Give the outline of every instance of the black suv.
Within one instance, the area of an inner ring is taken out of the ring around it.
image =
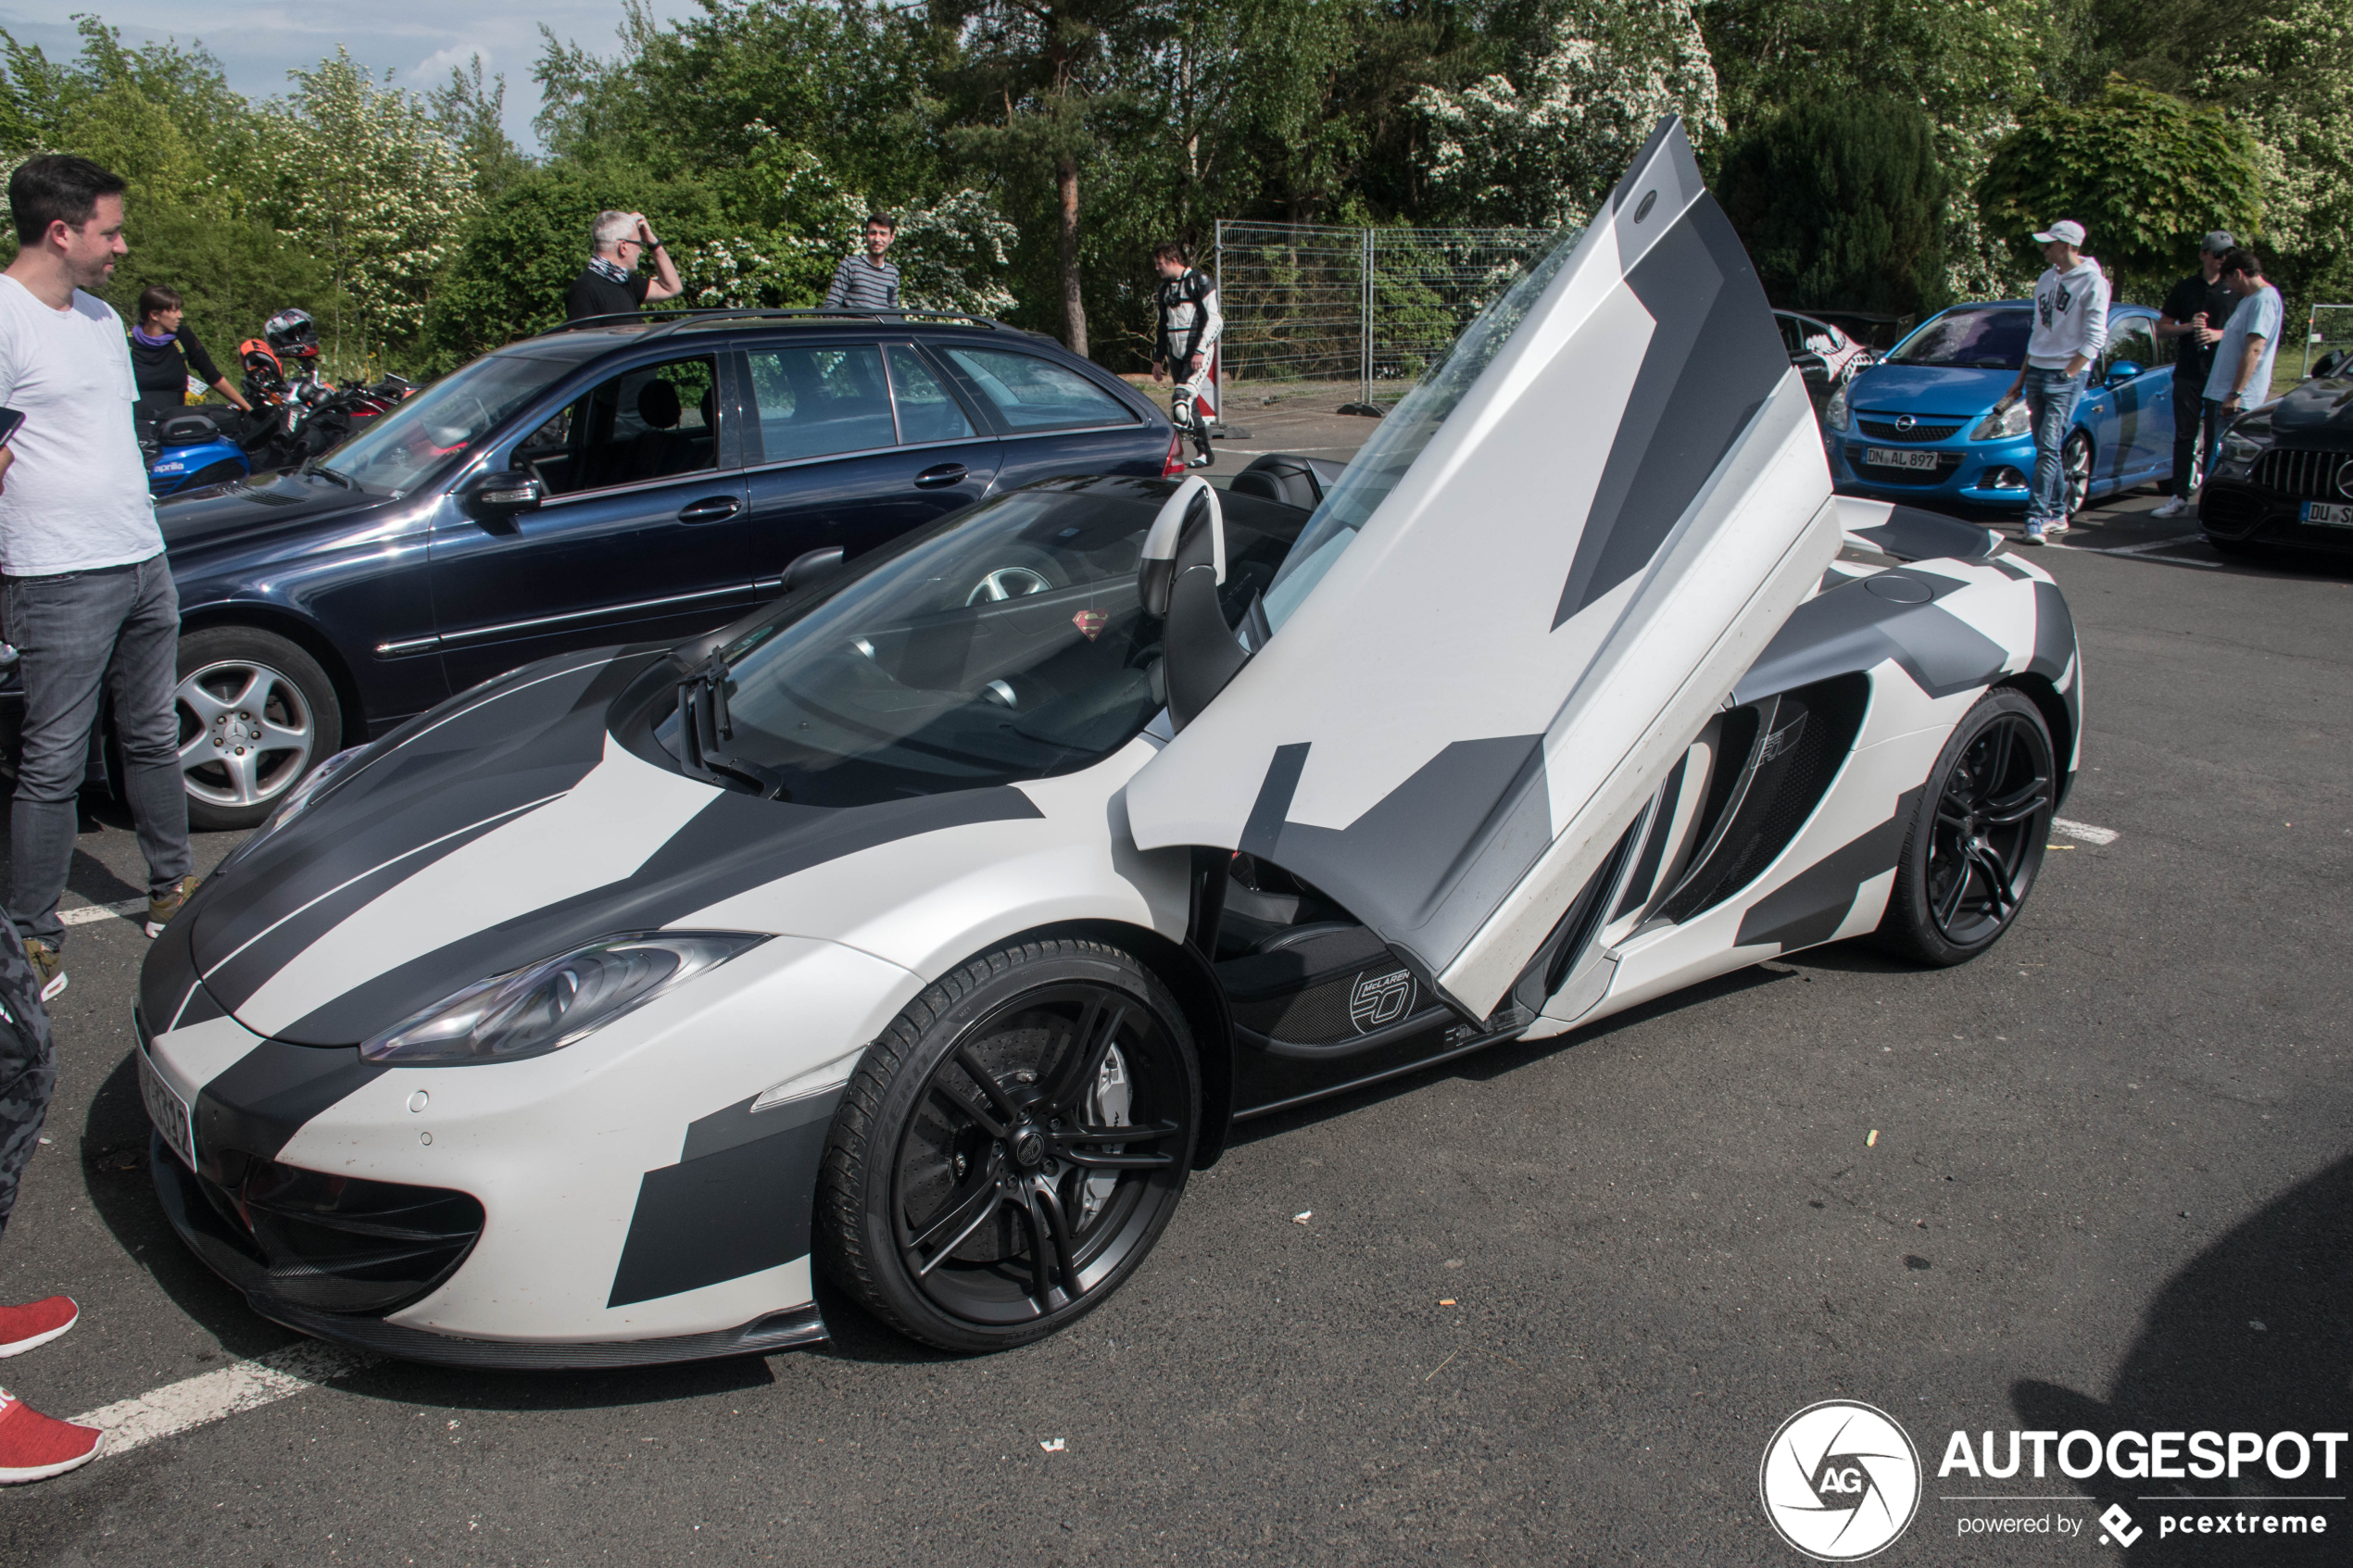
[[[789,571],[817,571],[1003,489],[1065,473],[1158,475],[1183,470],[1173,428],[1124,382],[1041,336],[961,315],[698,310],[598,320],[527,339],[482,357],[423,389],[333,452],[298,469],[167,498],[157,508],[183,609],[178,699],[192,822],[214,830],[257,824],[315,762],[489,677],[552,653],[617,643],[682,641],[781,593]],[[1003,582],[973,584],[975,594],[1019,592]]]

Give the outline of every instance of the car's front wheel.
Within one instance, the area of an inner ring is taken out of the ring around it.
[[[179,721],[180,766],[187,793],[190,825],[204,832],[258,826],[312,766],[339,750],[342,732],[340,707],[331,678],[310,654],[285,637],[249,627],[218,626],[191,632],[180,639],[175,698]]]
[[[830,1130],[817,1198],[821,1256],[831,1275],[867,1309],[908,1336],[953,1351],[1004,1349],[1044,1336],[1090,1311],[1138,1269],[1182,1196],[1196,1139],[1202,1096],[1185,1016],[1164,986],[1130,954],[1095,941],[1056,940],[1012,945],[968,962],[925,991],[864,1053]]]
[[[2079,429],[2070,433],[2062,446],[2061,457],[2066,514],[2071,518],[2087,505],[2092,483],[2095,454],[2093,439],[2087,432]]]
[[[1906,956],[1937,967],[1962,963],[1989,948],[2012,923],[2032,888],[2047,846],[2057,779],[2048,728],[2034,703],[2013,689],[1988,692],[1957,725],[1928,780],[1906,838],[1880,934],[1882,944]]]

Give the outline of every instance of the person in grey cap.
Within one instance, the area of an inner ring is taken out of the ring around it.
[[[2096,260],[2081,253],[2086,232],[2079,222],[2061,220],[2033,235],[2049,264],[2034,288],[2035,317],[2024,361],[2011,388],[1996,407],[2004,412],[2023,395],[2032,414],[2036,458],[2023,543],[2038,546],[2069,530],[2072,500],[2063,465],[2064,444],[2072,427],[2074,410],[2084,391],[2086,369],[2098,358],[2107,342],[2109,285]]]
[[[2199,248],[2199,271],[2179,281],[2168,295],[2155,330],[2158,338],[2177,341],[2172,393],[2175,437],[2170,497],[2152,515],[2168,519],[2183,515],[2189,508],[2198,472],[2196,461],[2205,387],[2212,364],[2212,349],[2239,300],[2221,279],[2222,257],[2237,244],[2231,233],[2218,230],[2206,235]]]

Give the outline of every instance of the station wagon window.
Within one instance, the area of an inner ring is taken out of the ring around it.
[[[1078,373],[1032,355],[1002,350],[953,347],[945,350],[948,358],[975,382],[1012,431],[1024,432],[1136,422],[1133,413],[1106,392]]]
[[[512,461],[538,475],[550,495],[570,495],[714,469],[718,466],[715,360],[701,356],[633,369],[605,381],[563,408],[519,445]]]
[[[975,433],[966,415],[939,380],[911,346],[901,345],[888,347],[887,358],[902,441],[913,444],[969,438]]]
[[[749,358],[764,457],[771,463],[895,445],[899,440],[880,350],[871,345],[836,345],[753,350]]]

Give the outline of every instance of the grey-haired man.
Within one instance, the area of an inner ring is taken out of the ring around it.
[[[2229,232],[2216,231],[2206,235],[2199,249],[2200,270],[2179,281],[2169,293],[2155,330],[2158,338],[2177,341],[2172,390],[2175,437],[2170,497],[2151,514],[2167,520],[2186,514],[2195,490],[2205,387],[2211,369],[2213,347],[2239,300],[2222,279],[2222,259],[2237,244]]]
[[[569,288],[566,297],[567,320],[630,313],[649,303],[671,299],[683,292],[683,282],[661,241],[655,237],[644,214],[606,209],[592,224],[592,254],[581,276]],[[635,272],[638,260],[650,255],[655,273],[650,277]]]

